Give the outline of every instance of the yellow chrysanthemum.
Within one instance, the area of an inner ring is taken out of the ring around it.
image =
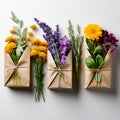
[[[41,42],[39,38],[34,38],[36,39],[31,40],[31,45],[41,45]]]
[[[17,38],[12,36],[8,36],[5,40],[5,42],[16,42],[17,40]]]
[[[37,46],[35,49],[39,51],[42,51],[47,52],[48,48],[45,46]]]
[[[17,46],[15,42],[12,42],[8,43],[5,47],[5,52],[8,53],[12,53],[13,49],[15,49]]]
[[[45,41],[41,41],[41,45],[46,46],[48,46],[48,43]]]
[[[15,34],[16,33],[14,29],[12,29],[9,31],[11,34]]]
[[[89,25],[85,27],[84,32],[84,33],[86,37],[87,38],[94,41],[96,40],[97,41],[100,39],[98,38],[102,36],[102,29],[99,25],[95,24],[89,24]]]
[[[32,49],[30,53],[31,57],[36,56],[39,54],[39,51],[35,49]]]
[[[37,30],[37,26],[34,24],[33,24],[28,27],[32,28],[30,29]]]
[[[34,36],[33,32],[28,32],[28,34],[31,38],[32,37]]]
[[[43,58],[41,59],[46,59],[47,58],[47,54],[44,52],[39,52],[39,57]]]

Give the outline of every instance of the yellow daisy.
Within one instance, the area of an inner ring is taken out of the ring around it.
[[[29,26],[32,30],[37,30],[37,26],[34,24],[33,24]]]
[[[102,35],[102,29],[99,25],[95,24],[87,24],[89,25],[85,27],[84,32],[84,33],[86,37],[87,38],[93,41],[96,41],[94,40],[99,41],[99,39]]]
[[[15,49],[17,46],[15,42],[12,42],[8,43],[5,47],[5,52],[8,53],[12,53],[13,49]]]
[[[41,45],[41,42],[39,38],[34,38],[36,39],[31,40],[31,45]]]
[[[17,38],[12,36],[8,36],[5,40],[5,42],[16,42],[17,40]]]

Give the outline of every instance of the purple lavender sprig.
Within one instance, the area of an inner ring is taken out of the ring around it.
[[[61,64],[63,65],[65,62],[68,54],[70,50],[70,40],[65,36],[64,36],[60,38],[60,56]]]
[[[40,28],[42,28],[42,29],[45,34],[43,36],[48,43],[48,47],[56,64],[57,67],[60,67],[60,61],[59,50],[59,46],[58,48],[59,44],[59,39],[60,35],[59,28],[58,24],[56,27],[56,31],[53,32],[52,28],[45,23],[46,22],[41,22],[36,18],[34,18],[35,21]]]

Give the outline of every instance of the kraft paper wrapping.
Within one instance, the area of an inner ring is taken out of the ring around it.
[[[49,89],[53,89],[57,90],[62,89],[72,90],[73,86],[72,79],[72,51],[70,51],[68,55],[65,63],[62,68],[57,68],[52,56],[49,50],[48,52],[48,87]],[[60,76],[60,72],[62,75],[63,76]]]
[[[30,48],[31,47],[27,46],[18,62],[18,64],[16,65],[14,64],[9,54],[5,53],[5,57],[4,55],[5,61],[5,66],[4,81],[4,85],[8,87],[29,87],[30,85]],[[15,71],[17,72],[20,78],[20,81],[16,83],[12,78],[11,76],[13,75]]]
[[[85,63],[84,66],[85,64],[84,79],[84,84],[85,88],[111,88],[111,66],[112,62],[111,55],[109,54],[107,54],[105,58],[104,63],[102,67],[99,71],[102,75],[102,79],[100,83],[97,83],[95,79],[94,79],[91,81],[92,78],[95,71],[96,70],[92,70],[87,67]],[[85,60],[89,55],[89,54],[87,50],[86,49],[84,56],[85,56]]]

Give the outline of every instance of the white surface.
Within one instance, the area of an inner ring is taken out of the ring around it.
[[[83,29],[89,23],[98,23],[104,28],[114,33],[120,39],[120,13],[119,15],[120,7],[120,0],[58,0],[0,0],[0,52],[1,50],[0,57],[0,120],[119,120],[120,118],[120,47],[114,55],[113,62],[113,74],[112,78],[113,84],[112,89],[104,90],[85,90],[83,87],[83,78],[81,75],[81,81],[80,90],[78,94],[76,95],[68,93],[60,93],[51,91],[46,88],[46,85],[44,90],[46,102],[41,101],[37,103],[34,100],[34,90],[22,90],[10,89],[4,86],[4,44],[5,46],[4,40],[7,35],[9,30],[13,25],[13,23],[10,18],[10,11],[14,11],[19,18],[23,19],[26,26],[34,22],[33,17],[36,17],[43,21],[47,22],[49,25],[54,26],[58,23],[63,31],[63,33],[67,33],[67,29],[68,23],[66,22],[70,19],[75,26],[78,22]]]

